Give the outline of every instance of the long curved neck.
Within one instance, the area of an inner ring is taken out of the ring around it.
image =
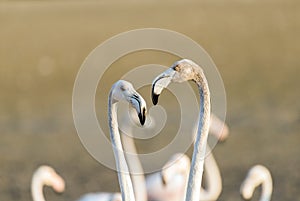
[[[201,198],[201,200],[217,200],[222,190],[222,181],[220,171],[217,164],[215,159],[208,145],[207,147],[207,151],[208,153],[211,152],[205,159],[204,168],[205,173],[205,177],[204,180],[206,185],[206,189],[201,188],[200,194]]]
[[[39,174],[34,174],[31,184],[31,192],[33,200],[34,201],[45,201],[45,199],[43,193],[43,189],[44,181],[43,183],[42,179]]]
[[[271,198],[273,187],[271,175],[269,173],[265,175],[266,177],[262,182],[262,193],[260,199],[260,201],[270,201],[271,199]]]
[[[129,169],[130,169],[133,186],[135,196],[137,201],[147,201],[147,193],[145,179],[143,172],[143,169],[140,161],[138,157],[136,147],[133,138],[127,135],[122,135],[122,139],[124,147],[124,150],[128,153],[129,153],[126,158],[128,162]],[[128,128],[128,131],[132,131],[132,128]]]
[[[118,178],[121,191],[122,195],[122,200],[125,201],[135,201],[135,200],[131,179],[129,173],[128,167],[126,163],[125,157],[122,146],[118,127],[117,116],[117,104],[116,102],[112,102],[111,94],[110,92],[109,99],[109,105],[108,110],[109,122],[110,136],[112,143],[113,150],[115,158],[117,171],[118,171]]]
[[[200,95],[200,109],[198,129],[193,153],[192,160],[188,182],[186,197],[185,201],[200,201],[200,191],[202,179],[204,162],[205,157],[207,140],[209,128],[210,112],[210,94],[207,81],[202,71],[196,75],[195,80],[198,86]]]

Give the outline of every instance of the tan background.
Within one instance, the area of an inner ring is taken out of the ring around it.
[[[299,1],[260,1],[256,0],[240,1],[212,0],[214,1],[146,1],[142,3],[135,1],[98,1],[1,1],[0,6],[0,175],[0,200],[31,200],[29,186],[32,173],[39,164],[49,164],[55,167],[66,180],[67,186],[66,192],[61,195],[56,195],[49,189],[45,190],[48,200],[74,200],[84,193],[94,191],[117,191],[118,187],[116,173],[102,166],[92,159],[80,142],[73,124],[71,103],[73,83],[82,62],[92,49],[105,40],[116,34],[136,28],[153,27],[170,29],[185,34],[203,46],[212,57],[218,67],[224,81],[228,100],[227,121],[230,127],[231,135],[227,142],[216,147],[214,152],[223,176],[223,190],[220,200],[241,200],[238,193],[240,184],[248,169],[259,162],[271,169],[274,180],[274,188],[273,200],[300,200],[300,160],[299,156],[300,104],[299,84],[300,64],[300,5]],[[171,64],[175,58],[170,55],[148,51],[129,55],[116,62],[113,69],[107,72],[107,76],[113,76],[103,91],[108,91],[112,83],[131,67],[149,63]],[[103,105],[106,100],[106,93],[98,94],[98,101]],[[99,111],[99,116],[104,115],[103,111]],[[148,97],[147,104],[152,105]],[[256,199],[260,193],[255,193]]]

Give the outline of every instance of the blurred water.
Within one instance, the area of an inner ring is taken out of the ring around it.
[[[118,191],[116,174],[99,164],[91,158],[81,144],[74,128],[71,110],[72,89],[76,74],[82,62],[92,49],[105,40],[121,32],[144,27],[157,27],[169,29],[185,34],[201,44],[213,58],[224,80],[227,94],[227,122],[230,127],[231,135],[227,142],[216,147],[214,152],[223,176],[223,192],[219,200],[241,200],[238,194],[239,186],[247,171],[253,164],[262,163],[270,169],[274,178],[274,193],[273,200],[299,200],[300,177],[299,173],[300,161],[299,157],[300,99],[298,79],[299,75],[300,29],[300,3],[296,1],[217,1],[190,1],[186,2],[174,1],[163,2],[151,1],[140,3],[134,1],[113,3],[108,1],[100,2],[88,1],[84,2],[64,1],[4,1],[0,3],[0,90],[1,94],[0,115],[0,200],[30,200],[29,185],[32,172],[40,164],[52,164],[66,180],[67,186],[66,192],[58,197],[49,190],[45,191],[49,200],[73,200],[83,193],[97,190],[110,191]],[[97,91],[97,114],[102,126],[106,126],[106,100],[111,84],[129,70],[139,65],[157,63],[168,66],[178,58],[161,52],[145,51],[131,54],[115,62],[105,74],[106,80],[101,80],[100,85],[105,86]],[[138,143],[140,151],[151,149],[151,144]],[[142,91],[150,106],[149,92]],[[169,140],[170,135],[166,135],[165,140]]]

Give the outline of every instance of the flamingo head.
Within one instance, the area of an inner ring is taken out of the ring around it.
[[[158,98],[164,88],[165,88],[172,82],[174,82],[181,83],[185,81],[192,80],[196,81],[198,79],[199,72],[202,71],[202,70],[199,65],[198,65],[194,62],[188,59],[184,59],[177,61],[168,69],[161,74],[156,77],[152,83],[152,101],[155,106],[158,102]]]
[[[250,200],[252,198],[255,188],[260,185],[266,180],[270,178],[271,178],[270,174],[268,169],[261,165],[254,165],[249,171],[247,175],[240,188],[240,193],[242,197],[246,200]]]
[[[127,101],[137,112],[141,125],[144,125],[146,119],[147,109],[145,100],[142,97],[133,87],[131,83],[128,82],[123,80],[118,80],[113,86],[110,93],[113,102],[122,101]]]
[[[43,177],[44,184],[53,188],[56,192],[61,193],[65,190],[65,183],[62,177],[58,175],[54,169],[48,166],[43,165],[38,168],[37,173],[42,179]]]

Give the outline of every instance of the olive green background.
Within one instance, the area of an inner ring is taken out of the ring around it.
[[[271,1],[250,0],[246,1],[231,0],[177,1],[47,1],[0,1],[0,196],[0,200],[31,200],[30,191],[30,179],[35,168],[42,164],[50,164],[66,179],[67,189],[62,195],[55,195],[50,188],[45,190],[47,200],[74,200],[84,193],[94,191],[119,191],[116,173],[101,165],[91,157],[81,144],[74,127],[72,115],[72,91],[77,72],[85,58],[95,47],[105,40],[119,33],[139,28],[155,27],[174,30],[188,36],[203,46],[214,60],[224,81],[227,97],[227,122],[230,128],[230,136],[226,142],[216,146],[214,153],[221,170],[223,181],[223,191],[219,200],[240,200],[239,187],[249,168],[255,164],[263,164],[271,170],[274,181],[273,200],[300,200],[300,160],[299,156],[300,105],[299,83],[300,67],[300,2],[279,0]],[[102,126],[107,128],[106,111],[107,93],[113,83],[129,70],[137,66],[149,63],[158,63],[168,66],[178,58],[165,53],[154,51],[143,51],[128,55],[115,62],[105,74],[105,79],[99,83],[104,87],[98,90],[97,99],[98,116]],[[138,149],[142,152],[158,145],[152,144],[139,143]],[[150,107],[149,88],[141,90]],[[256,192],[253,200],[257,200],[260,192]]]

